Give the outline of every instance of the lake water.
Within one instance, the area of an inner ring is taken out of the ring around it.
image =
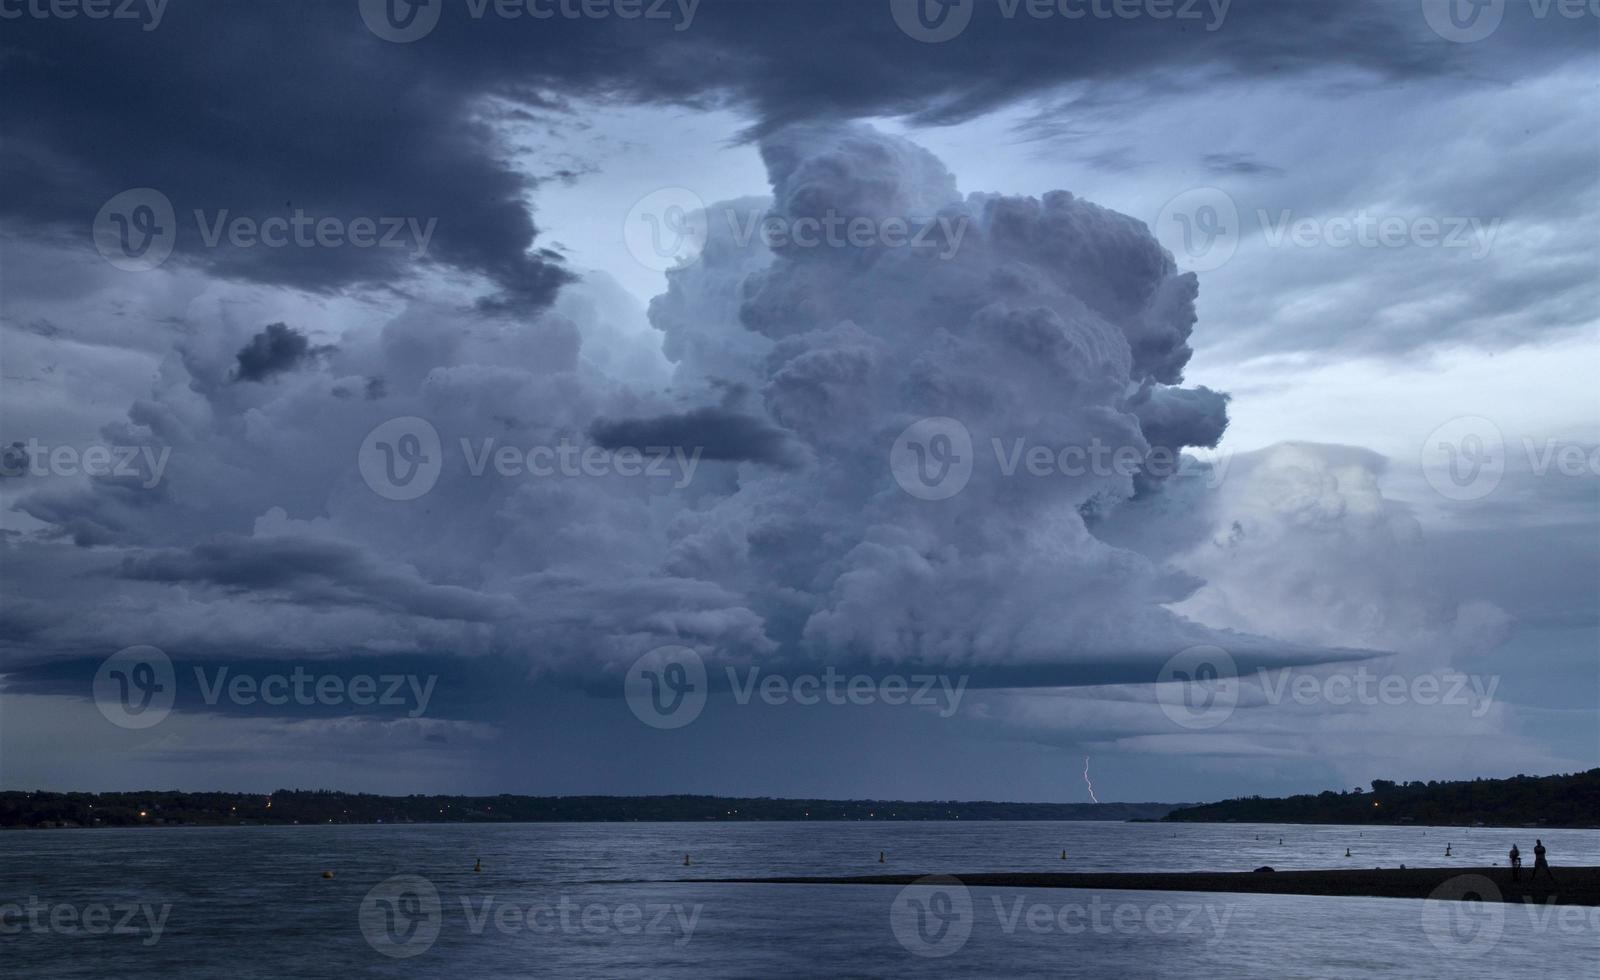
[[[0,974],[28,978],[349,977],[446,976],[470,980],[506,977],[996,976],[1351,978],[1383,973],[1423,978],[1600,976],[1600,910],[1383,899],[1005,888],[736,885],[631,882],[687,877],[1009,871],[1206,870],[1493,865],[1517,842],[1530,862],[1534,831],[1485,828],[1365,828],[1231,824],[1181,825],[1080,822],[556,824],[104,829],[0,832]],[[1600,865],[1600,832],[1540,829],[1554,865]]]

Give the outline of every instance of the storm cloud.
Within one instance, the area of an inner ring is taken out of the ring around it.
[[[171,3],[152,30],[124,19],[27,19],[9,22],[3,158],[8,179],[0,197],[0,218],[35,235],[78,244],[101,204],[129,188],[151,188],[168,198],[176,216],[174,263],[226,277],[321,291],[404,284],[431,266],[460,269],[487,283],[477,305],[486,312],[541,309],[574,274],[540,238],[529,204],[539,182],[517,168],[494,123],[514,116],[558,128],[571,121],[571,99],[594,97],[697,107],[739,104],[755,114],[751,135],[816,117],[906,115],[920,123],[948,123],[1076,81],[1120,89],[1135,75],[1144,87],[1184,73],[1282,79],[1336,66],[1362,73],[1374,84],[1468,72],[1464,52],[1430,32],[1418,13],[1384,2],[1234,0],[1198,19],[1040,17],[1032,4],[976,3],[964,32],[945,43],[924,43],[896,21],[908,4],[833,2],[795,4],[706,1],[667,18],[500,17],[500,7],[437,3],[438,25],[412,43],[389,43],[364,24],[357,3]],[[218,232],[241,218],[257,229],[271,221],[438,222],[429,246],[302,248],[239,242]],[[1519,51],[1535,40],[1579,52],[1584,38],[1574,26],[1536,24],[1512,15],[1496,42]]]
[[[6,480],[0,637],[11,779],[112,770],[112,780],[330,779],[348,787],[696,791],[1059,797],[1053,749],[1093,750],[1100,780],[1146,795],[1251,791],[1369,780],[1369,759],[1414,776],[1581,767],[1592,735],[1593,554],[1593,484],[1514,473],[1495,497],[1442,508],[1413,464],[1424,433],[1455,415],[1523,416],[1507,437],[1591,429],[1582,335],[1595,311],[1594,117],[1560,97],[1590,83],[1594,25],[1510,9],[1494,37],[1468,45],[1441,36],[1415,2],[1191,4],[1208,19],[1064,17],[1065,5],[975,1],[955,37],[920,37],[897,2],[663,4],[671,18],[505,18],[516,5],[437,3],[438,25],[403,44],[381,38],[355,3],[173,3],[156,29],[92,19],[7,21],[0,151],[6,434],[75,450],[88,441],[165,463],[129,476],[52,472]],[[181,661],[257,670],[303,658],[345,672],[382,664],[441,676],[442,719],[193,718],[182,701],[155,744],[104,727],[83,693],[99,659],[130,644],[156,644]],[[1565,707],[1531,714],[1504,702],[1468,723],[1403,712],[1277,714],[1248,690],[1235,726],[1206,737],[1172,729],[1151,683],[1174,654],[1197,644],[1225,647],[1245,674],[1286,665],[1324,674],[1367,663],[1416,673],[1489,662]],[[675,740],[649,739],[621,702],[622,676],[641,654],[666,643],[696,650],[725,694],[727,670],[938,672],[970,683],[972,712],[939,729],[914,719],[714,717]],[[1474,217],[1496,234],[1489,251],[1296,245],[1296,221],[1318,228],[1379,207],[1408,221]],[[101,206],[141,187],[172,205],[172,255],[151,273],[105,263]],[[702,248],[668,269],[629,251],[630,206],[665,188],[704,204]],[[1237,207],[1223,264],[1197,270],[1165,207],[1196,189]],[[796,743],[830,760],[815,772],[773,766],[774,746]],[[872,229],[863,240],[810,242],[792,231],[836,222]],[[629,473],[618,449],[672,449]]]
[[[310,359],[333,350],[331,346],[314,347],[304,335],[281,322],[268,325],[238,352],[235,378],[240,381],[261,382],[274,375],[299,368]]]

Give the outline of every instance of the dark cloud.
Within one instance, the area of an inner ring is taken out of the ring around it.
[[[375,39],[348,3],[175,3],[156,32],[89,20],[7,22],[0,217],[15,241],[88,243],[83,231],[104,200],[132,186],[162,189],[181,220],[172,264],[215,276],[327,293],[387,286],[418,302],[374,331],[335,319],[314,329],[340,343],[325,372],[298,371],[321,350],[287,324],[186,337],[106,438],[173,450],[173,469],[157,487],[110,480],[30,486],[15,510],[47,526],[11,557],[0,654],[81,658],[51,693],[83,692],[98,656],[131,642],[254,660],[248,670],[333,651],[344,673],[408,650],[482,681],[458,715],[545,724],[597,754],[584,779],[641,756],[602,741],[611,715],[487,709],[490,694],[528,696],[537,670],[579,679],[616,700],[620,667],[656,643],[690,644],[713,664],[756,663],[789,670],[949,668],[980,686],[1139,685],[1178,647],[1224,644],[1242,667],[1364,657],[1387,645],[1427,653],[1483,619],[1454,614],[1389,566],[1415,538],[1404,512],[1376,491],[1382,461],[1305,445],[1177,480],[1144,497],[1118,473],[1004,478],[987,464],[956,497],[934,504],[896,484],[890,448],[917,418],[955,417],[977,444],[1215,446],[1227,423],[1227,395],[1182,386],[1199,290],[1138,220],[1068,194],[960,196],[944,167],[899,141],[831,120],[897,114],[927,125],[962,120],[1064,87],[1075,98],[1023,125],[1023,137],[1096,133],[1094,112],[1177,93],[1218,103],[1216,125],[1236,111],[1206,85],[1274,80],[1416,93],[1415,80],[1463,79],[1463,99],[1593,46],[1579,24],[1509,20],[1493,40],[1457,46],[1430,35],[1414,3],[1235,0],[1219,31],[1160,21],[1006,19],[985,1],[961,38],[923,45],[896,29],[886,0],[704,3],[690,29],[615,20],[473,20],[454,2],[432,36],[404,46]],[[542,179],[574,180],[586,167],[531,167],[498,125],[569,126],[568,99],[683,105],[743,112],[772,172],[775,201],[732,202],[746,213],[950,214],[971,223],[965,246],[937,264],[903,251],[736,248],[714,234],[699,265],[673,271],[650,316],[660,333],[634,349],[588,317],[540,311],[573,276],[530,216]],[[406,503],[375,496],[355,450],[377,424],[410,415],[432,419],[448,447],[490,435],[515,447],[588,434],[600,446],[667,445],[770,466],[671,493],[619,478],[500,478],[451,459],[428,497]],[[427,249],[246,247],[205,241],[193,211],[260,221],[293,215],[438,221]],[[1467,199],[1421,203],[1437,213],[1530,214],[1566,222],[1592,185],[1592,141],[1572,140],[1570,158],[1536,181],[1484,180],[1460,159],[1430,184]],[[1571,291],[1593,264],[1571,261],[1511,283],[1471,270],[1487,297],[1377,257],[1421,297],[1455,294],[1465,314],[1490,319],[1541,294],[1561,300],[1548,324],[1593,314]],[[1376,344],[1432,325],[1364,330],[1359,306],[1335,318],[1265,285],[1240,292],[1314,320],[1287,330],[1269,315],[1224,317],[1305,344],[1317,333]],[[828,744],[811,738],[735,738],[715,727],[689,733],[719,744],[623,785],[728,773],[726,746],[762,755],[741,772],[768,773],[773,744]],[[1200,143],[1182,162],[1277,192],[1309,169],[1271,152],[1290,172]],[[419,285],[486,284],[479,310],[517,314],[519,323],[462,326]],[[1334,259],[1296,263],[1305,292],[1343,277]],[[279,732],[271,753],[228,748],[233,769],[275,761],[294,732]],[[1181,739],[1155,715],[1101,731]],[[1132,146],[1077,158],[1120,170],[1147,158]],[[653,373],[673,371],[672,391],[706,391],[686,403],[657,400]],[[1381,133],[1361,145],[1363,173],[1404,172],[1378,157]],[[1487,145],[1522,146],[1484,121],[1456,129]],[[1559,578],[1592,583],[1592,562],[1569,558]],[[318,730],[306,759],[334,758],[335,736]],[[1583,596],[1539,610],[1594,619]],[[1362,299],[1394,308],[1407,292],[1361,288]],[[1185,511],[1211,475],[1226,493]],[[996,757],[974,754],[956,772],[987,773]],[[526,775],[526,753],[505,752],[507,771]],[[1080,724],[1073,701],[1045,713]],[[461,744],[455,729],[420,740]]]
[[[443,265],[482,276],[497,288],[480,306],[495,312],[542,307],[572,275],[553,251],[536,245],[538,231],[526,203],[537,182],[514,168],[492,125],[511,111],[560,122],[563,97],[592,96],[704,106],[729,102],[754,110],[757,132],[807,117],[903,114],[925,123],[951,122],[1068,81],[1122,82],[1199,71],[1278,78],[1337,66],[1392,80],[1466,70],[1461,49],[1430,35],[1416,10],[1384,2],[1233,2],[1219,30],[1184,21],[1003,17],[999,4],[979,4],[968,30],[947,44],[923,44],[900,31],[884,2],[786,3],[704,2],[690,23],[645,19],[473,19],[466,4],[447,4],[433,33],[408,45],[384,42],[367,30],[354,3],[172,3],[155,31],[115,19],[12,21],[5,58],[8,97],[0,108],[5,180],[0,219],[77,243],[103,203],[126,188],[153,187],[171,198],[179,227],[173,259],[229,277],[323,291],[400,282],[419,265]],[[246,247],[204,240],[218,218],[262,222],[301,213],[314,218],[437,221],[426,247]],[[1582,31],[1548,25],[1538,36],[1548,46],[1579,50]],[[1515,46],[1534,28],[1507,23],[1493,43]]]
[[[1218,175],[1259,176],[1281,176],[1286,172],[1278,167],[1256,161],[1249,154],[1233,153],[1209,153],[1202,156],[1202,164],[1210,174]]]
[[[317,705],[309,699],[253,700],[246,702],[228,697],[205,699],[202,682],[213,684],[241,675],[257,678],[288,674],[296,667],[314,676],[396,675],[434,681],[428,688],[427,717],[438,719],[472,720],[518,707],[517,700],[527,698],[530,685],[525,666],[504,658],[484,657],[468,661],[449,654],[388,653],[379,658],[363,652],[336,651],[288,664],[268,650],[246,647],[215,649],[197,645],[193,648],[164,651],[173,657],[177,678],[175,708],[179,711],[243,716],[297,718],[358,713],[380,716],[402,714],[416,704],[353,706],[349,702]],[[33,662],[16,660],[7,664],[7,692],[12,694],[51,695],[80,698],[91,688],[100,659],[68,656]]]
[[[305,335],[281,322],[270,324],[254,336],[236,355],[237,363],[234,373],[235,380],[243,382],[262,382],[274,375],[294,370],[320,355],[337,349],[331,345],[312,346]]]
[[[708,406],[686,412],[652,417],[610,420],[598,419],[589,427],[589,436],[606,449],[660,447],[673,447],[714,460],[759,462],[791,470],[804,464],[804,450],[791,434],[763,419],[721,406]]]
[[[1129,402],[1129,407],[1139,419],[1141,430],[1152,446],[1161,446],[1173,450],[1189,447],[1215,447],[1221,439],[1228,425],[1227,406],[1230,396],[1203,386],[1188,389],[1168,386],[1146,386]]]
[[[149,551],[124,559],[118,572],[123,579],[168,583],[195,582],[212,584],[225,590],[279,598],[306,605],[365,605],[428,618],[486,622],[506,615],[507,608],[493,596],[467,589],[429,584],[408,568],[387,567],[361,548],[344,543],[285,537],[255,538],[221,535],[192,548]]]

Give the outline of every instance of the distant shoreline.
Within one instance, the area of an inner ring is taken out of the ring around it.
[[[714,796],[701,794],[542,796],[503,794],[484,796],[432,794],[385,795],[324,790],[277,789],[269,793],[155,790],[98,793],[0,790],[0,828],[66,828],[126,826],[251,826],[500,823],[777,822],[1091,821],[1278,825],[1478,827],[1516,829],[1600,828],[1600,768],[1570,775],[1401,784],[1375,778],[1371,788],[1277,798],[1248,797],[1211,803],[1033,803],[994,801],[843,799]]]
[[[314,825],[679,822],[884,822],[1042,820],[1156,821],[1183,804],[1155,803],[1019,803],[988,801],[847,800],[727,797],[699,795],[628,796],[422,795],[395,796],[327,791],[279,790],[268,793],[151,791],[100,793],[0,791],[0,827],[59,828],[123,826],[177,826]]]
[[[1435,899],[1547,903],[1600,907],[1600,867],[1555,867],[1556,883],[1530,881],[1530,868],[1524,868],[1520,881],[1512,882],[1508,867],[1485,868],[1431,868],[1249,872],[1080,873],[987,873],[940,876],[969,887],[1043,888],[1308,895],[1312,896]],[[927,875],[900,874],[865,876],[798,876],[751,878],[673,879],[673,883],[770,884],[779,885],[909,885],[921,882]]]
[[[1163,829],[1171,825],[1159,820],[1094,817],[911,818],[903,817],[849,818],[841,817],[780,818],[736,818],[714,819],[609,818],[577,819],[487,820],[464,819],[389,821],[293,821],[277,822],[247,821],[224,823],[143,822],[111,824],[38,825],[0,822],[0,834],[7,831],[228,829],[362,827],[507,826],[630,824],[848,824],[865,823],[890,824],[1089,823],[1144,824]],[[1596,829],[1595,825],[1414,823],[1366,823],[1295,821],[1190,821],[1182,822],[1191,825],[1250,827],[1285,827],[1292,826],[1392,828],[1449,830],[1510,830],[1539,831]]]
[[[1581,829],[1600,827],[1600,767],[1579,773],[1505,778],[1400,783],[1381,779],[1372,780],[1371,789],[1331,790],[1282,798],[1245,797],[1177,808],[1163,818],[1164,822],[1238,822],[1300,824],[1478,826]]]

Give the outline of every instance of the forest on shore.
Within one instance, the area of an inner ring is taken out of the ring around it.
[[[1238,822],[1332,824],[1395,824],[1581,827],[1600,827],[1600,768],[1574,774],[1442,782],[1437,781],[1400,783],[1374,778],[1371,787],[1276,798],[1248,797],[1173,809],[1163,820],[1171,822]]]

